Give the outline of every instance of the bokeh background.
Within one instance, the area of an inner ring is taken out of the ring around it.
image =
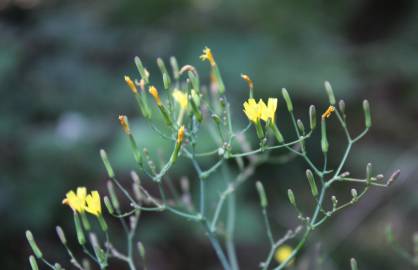
[[[401,177],[390,189],[375,189],[358,205],[338,215],[316,232],[298,260],[298,269],[349,269],[349,258],[356,257],[362,269],[414,269],[406,261],[394,254],[385,241],[384,230],[387,224],[392,224],[401,244],[412,251],[412,235],[418,228],[417,170],[418,158],[418,2],[413,0],[294,1],[218,0],[184,0],[180,1],[146,0],[73,1],[55,0],[0,0],[0,265],[2,269],[30,269],[26,259],[30,252],[24,237],[24,230],[31,228],[40,244],[53,261],[66,258],[53,229],[59,223],[73,236],[70,211],[60,203],[66,191],[80,185],[103,190],[106,177],[97,149],[106,148],[122,181],[129,184],[129,170],[134,167],[128,145],[115,116],[125,112],[140,131],[143,124],[137,112],[136,104],[123,80],[123,74],[136,75],[133,57],[138,54],[152,73],[157,73],[155,57],[177,56],[180,65],[193,64],[205,75],[209,66],[197,59],[204,45],[211,47],[221,68],[229,95],[235,103],[234,112],[238,126],[246,124],[240,106],[247,92],[246,84],[239,77],[240,73],[249,73],[256,84],[256,95],[260,97],[279,96],[281,87],[287,87],[295,102],[298,116],[305,120],[308,106],[313,103],[321,110],[326,108],[327,99],[323,89],[323,81],[330,80],[337,97],[345,99],[352,129],[357,133],[363,126],[361,102],[365,97],[371,101],[374,123],[373,131],[358,144],[350,158],[347,168],[354,174],[363,175],[367,161],[374,162],[376,170],[388,175],[396,168],[402,169]],[[298,198],[309,206],[309,191],[304,176],[305,164],[298,159],[286,165],[264,166],[239,192],[237,231],[236,237],[242,269],[254,269],[269,251],[253,182],[257,179],[264,181],[271,203],[271,214],[274,232],[281,234],[298,222],[286,198],[286,188],[293,188]],[[147,247],[150,269],[221,269],[202,231],[171,215],[143,215],[139,229],[139,237]],[[331,164],[335,164],[344,146],[344,139],[335,121],[331,120]],[[158,137],[138,131],[138,139],[152,151],[161,149]],[[348,197],[348,188],[334,190],[341,198]],[[320,159],[318,144],[312,146],[312,157]],[[279,122],[286,117],[282,106],[278,121],[285,130],[288,124]],[[181,174],[189,174],[189,168],[186,164]],[[313,266],[319,257],[323,262],[320,266]]]

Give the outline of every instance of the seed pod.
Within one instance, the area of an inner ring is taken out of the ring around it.
[[[67,242],[64,232],[60,226],[56,226],[56,231],[59,238],[62,244],[65,245],[67,244]]]
[[[358,265],[356,259],[352,258],[351,258],[350,262],[351,268],[351,270],[358,270]]]
[[[267,198],[265,192],[263,185],[260,181],[259,181],[256,182],[256,186],[260,199],[260,203],[262,208],[266,208],[268,204]]]
[[[330,83],[327,81],[324,82],[325,89],[327,93],[329,100],[329,101],[331,105],[335,105],[336,104],[336,100],[334,95],[333,90]]]
[[[316,109],[314,105],[311,105],[309,108],[309,112],[310,126],[311,130],[315,129],[317,124],[316,113]]]
[[[115,175],[114,174],[113,168],[112,168],[110,163],[108,159],[106,151],[103,149],[100,150],[100,155],[103,163],[106,169],[107,173],[110,178],[114,178]]]
[[[29,260],[31,267],[32,270],[39,270],[39,268],[35,258],[33,255],[30,255],[29,258]]]
[[[288,198],[291,204],[295,207],[296,207],[296,203],[294,194],[292,190],[290,189],[288,189]]]
[[[370,128],[372,124],[370,109],[370,106],[368,100],[364,100],[363,103],[363,108],[365,119],[365,124],[366,128]]]
[[[27,230],[26,233],[26,237],[29,244],[36,257],[40,259],[41,257],[42,259],[43,255],[36,242],[35,241],[35,240],[31,231]]]
[[[308,180],[310,187],[312,195],[315,197],[318,195],[318,191],[317,187],[312,171],[309,169],[307,169],[306,172],[306,176]]]
[[[291,112],[293,111],[293,105],[290,97],[287,90],[284,88],[282,88],[282,93],[283,97],[285,100],[288,111]]]

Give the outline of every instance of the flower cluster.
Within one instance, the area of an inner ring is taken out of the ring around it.
[[[87,195],[87,189],[84,187],[78,187],[76,192],[70,191],[66,194],[66,198],[61,202],[67,205],[74,211],[80,213],[87,212],[91,214],[96,216],[100,216],[102,212],[100,195],[98,191],[93,191]]]

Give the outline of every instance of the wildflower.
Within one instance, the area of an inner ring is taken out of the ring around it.
[[[273,122],[274,122],[276,109],[277,109],[277,98],[269,98],[268,100],[267,107],[265,104],[261,99],[259,103],[259,104],[261,112],[261,119],[265,121],[269,120],[269,119]]]
[[[183,125],[179,128],[178,132],[177,141],[178,144],[182,143],[184,136],[184,129],[185,129]]]
[[[291,255],[293,251],[293,250],[290,246],[286,245],[282,245],[284,246],[279,247],[276,252],[275,254],[275,258],[278,263],[281,264],[287,260]]]
[[[216,63],[214,59],[213,55],[211,51],[208,47],[204,47],[206,48],[203,51],[203,53],[200,57],[201,60],[203,61],[208,60],[210,62],[211,66],[216,66]]]
[[[100,196],[98,192],[99,191],[92,191],[91,194],[87,195],[86,200],[86,205],[85,210],[89,213],[96,216],[100,216],[102,212]]]
[[[252,89],[253,89],[254,84],[253,83],[253,82],[249,76],[245,74],[241,74],[241,78],[247,82],[249,88]]]
[[[66,194],[66,198],[61,203],[66,204],[70,206],[73,210],[74,211],[81,213],[83,213],[85,209],[86,198],[87,190],[85,187],[78,187],[76,193],[72,190],[70,191]]]
[[[126,83],[127,83],[133,93],[137,93],[138,92],[136,87],[134,83],[129,76],[125,76],[124,78]]]
[[[150,86],[149,89],[150,94],[152,95],[156,102],[159,107],[161,105],[161,101],[158,91],[154,86]]]
[[[249,120],[254,123],[256,123],[260,120],[262,113],[260,106],[260,102],[263,102],[260,100],[258,104],[256,103],[255,99],[251,98],[250,99],[249,99],[243,104],[244,108],[244,112]]]
[[[176,88],[173,92],[172,96],[179,104],[182,109],[186,109],[188,104],[188,95],[185,93],[177,89]]]
[[[126,134],[130,134],[130,128],[129,126],[127,117],[124,115],[119,115],[119,117],[118,118],[121,125],[123,129]]]
[[[326,111],[322,114],[322,118],[329,118],[332,113],[333,112],[335,111],[335,107],[333,106],[329,106]]]

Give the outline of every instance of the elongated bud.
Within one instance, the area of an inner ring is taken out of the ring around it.
[[[178,131],[176,143],[175,148],[170,159],[170,162],[173,163],[176,161],[179,154],[184,137],[185,130],[184,126],[181,126]]]
[[[108,226],[103,216],[104,215],[98,215],[97,218],[98,221],[101,229],[104,233],[105,232],[108,230]]]
[[[33,255],[30,255],[29,258],[29,260],[31,267],[32,270],[39,270],[39,268],[35,258]]]
[[[311,105],[309,108],[309,113],[310,125],[310,129],[312,130],[316,128],[317,124],[316,113],[316,109],[314,105]]]
[[[262,208],[266,208],[268,204],[267,198],[265,192],[263,185],[260,181],[259,181],[256,182],[256,186],[260,199],[260,203]]]
[[[331,199],[332,203],[334,208],[337,206],[338,202],[337,198],[335,197],[337,196],[332,196]]]
[[[333,90],[330,83],[327,81],[324,82],[325,89],[327,93],[329,99],[329,103],[332,105],[335,105],[336,103],[336,101]]]
[[[290,189],[288,189],[288,198],[290,203],[295,207],[296,207],[296,203],[294,194],[292,190]]]
[[[161,106],[161,101],[158,91],[155,86],[150,86],[149,88],[149,92],[153,97],[158,106]]]
[[[59,263],[55,263],[54,266],[54,270],[64,270],[64,268],[62,268],[62,267]]]
[[[158,58],[157,61],[158,66],[161,72],[163,77],[163,81],[164,87],[167,91],[168,90],[171,84],[171,79],[165,65],[164,61],[160,58]]]
[[[35,240],[31,231],[27,230],[26,233],[26,237],[29,244],[31,248],[34,253],[34,255],[38,258],[42,258],[43,256],[43,255],[36,242],[35,241]]]
[[[393,243],[395,240],[392,226],[390,224],[386,226],[386,231],[385,229],[386,237],[386,238],[389,243]]]
[[[118,120],[119,118],[120,125],[121,125],[123,129],[126,134],[130,134],[131,133],[129,125],[127,116],[123,115],[119,115]]]
[[[351,268],[351,270],[358,270],[358,265],[356,259],[352,258],[351,258],[350,262]]]
[[[303,135],[305,132],[305,128],[303,122],[299,119],[297,119],[297,125],[299,130]]]
[[[318,195],[318,190],[313,174],[311,170],[307,169],[306,172],[306,176],[308,180],[310,187],[312,195],[315,197]]]
[[[366,167],[366,177],[368,181],[370,181],[372,177],[372,172],[373,174],[372,169],[372,164],[370,163],[368,163]]]
[[[363,103],[363,107],[365,119],[365,124],[366,128],[370,128],[372,124],[370,109],[370,106],[368,100],[364,100]]]
[[[253,98],[253,92],[254,86],[253,82],[249,76],[245,74],[241,74],[241,78],[245,81],[246,81],[246,82],[248,86],[250,91],[249,94],[249,98]]]
[[[164,105],[162,104],[158,91],[154,86],[150,86],[149,91],[150,94],[152,95],[160,110],[167,125],[171,127],[172,123],[170,115],[168,111]]]
[[[134,60],[139,73],[140,73],[141,77],[145,82],[147,85],[149,82],[149,74],[144,67],[139,57],[137,55]]]
[[[196,91],[198,93],[200,93],[200,85],[199,76],[195,73],[191,71],[187,71],[189,72],[187,73],[192,86],[192,89]]]
[[[130,77],[125,75],[124,78],[125,81],[133,93],[138,93],[138,91],[134,83],[131,79]]]
[[[65,245],[67,244],[67,242],[64,231],[63,230],[60,226],[56,226],[56,231],[59,238],[62,244]]]
[[[107,173],[110,178],[114,178],[114,172],[112,166],[111,166],[109,161],[107,155],[106,151],[103,149],[100,150],[100,155],[103,163],[106,169]]]
[[[293,104],[287,90],[284,88],[282,88],[282,93],[283,97],[285,100],[286,105],[289,112],[292,112],[293,110]]]
[[[274,122],[270,122],[270,126],[276,139],[280,144],[284,142],[284,139],[280,131],[277,126]]]
[[[400,171],[399,169],[395,171],[390,177],[387,182],[387,185],[391,185],[399,176],[400,175]]]
[[[221,123],[221,118],[216,114],[212,114],[211,116],[213,120],[214,120],[217,125],[220,125]]]
[[[114,186],[112,182],[110,181],[107,182],[107,187],[111,202],[113,206],[116,210],[119,210],[120,208],[119,200],[118,199],[116,193],[114,189]]]
[[[183,141],[185,129],[184,126],[181,126],[178,131],[177,142],[180,143]]]
[[[354,188],[352,188],[350,192],[351,192],[352,199],[355,201],[358,199],[358,194],[356,189]]]
[[[143,261],[145,261],[146,252],[144,247],[142,243],[141,242],[137,242],[137,247],[139,254]]]
[[[321,149],[323,153],[327,153],[328,151],[329,146],[327,138],[326,125],[326,123],[325,118],[321,118]]]
[[[109,213],[112,214],[114,213],[114,210],[111,203],[110,199],[106,196],[104,196],[104,203]]]
[[[338,102],[340,112],[344,115],[342,116],[345,116],[345,111],[346,105],[344,100],[340,100],[339,103]]]
[[[173,73],[173,77],[177,80],[178,80],[180,76],[178,63],[176,58],[173,56],[171,56],[170,59],[170,63],[172,70]]]
[[[77,238],[80,245],[84,245],[86,242],[85,236],[81,224],[78,214],[75,211],[74,214],[74,223],[76,231]]]

